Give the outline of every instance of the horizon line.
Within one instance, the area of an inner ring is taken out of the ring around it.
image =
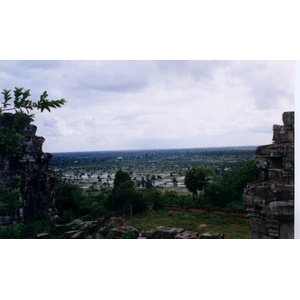
[[[172,150],[186,150],[205,149],[210,149],[229,148],[256,148],[260,145],[245,145],[243,146],[218,146],[200,147],[180,148],[158,148],[138,149],[132,149],[112,150],[84,150],[66,151],[62,151],[48,152],[52,154],[65,153],[75,153],[94,152],[125,152],[144,151],[153,151]]]

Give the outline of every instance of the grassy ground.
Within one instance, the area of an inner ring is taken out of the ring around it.
[[[175,211],[161,210],[150,214],[144,213],[139,214],[127,219],[127,224],[132,226],[140,230],[154,229],[159,226],[183,228],[186,230],[199,232],[201,234],[206,232],[215,233],[225,233],[225,239],[247,239],[249,236],[249,226],[246,217],[235,216],[231,216],[227,214],[217,214],[212,212],[206,213],[200,213],[188,211]]]

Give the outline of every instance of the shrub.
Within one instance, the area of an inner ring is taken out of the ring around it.
[[[17,239],[21,237],[22,231],[22,225],[15,222],[13,224],[5,226],[0,226],[0,238],[3,239]]]

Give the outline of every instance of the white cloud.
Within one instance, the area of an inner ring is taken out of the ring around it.
[[[1,72],[0,77],[1,88],[11,88],[23,86],[31,89],[33,98],[37,98],[44,90],[48,91],[50,99],[66,98],[68,102],[66,106],[51,113],[37,113],[35,122],[38,127],[38,134],[47,138],[43,148],[48,152],[59,151],[136,149],[149,148],[178,148],[241,145],[255,145],[270,142],[272,137],[272,124],[281,123],[281,114],[285,111],[294,110],[294,63],[290,61],[26,61],[0,61]]]

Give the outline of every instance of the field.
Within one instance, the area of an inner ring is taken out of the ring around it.
[[[77,184],[84,189],[89,189],[94,192],[98,190],[113,187],[114,174],[120,169],[129,173],[132,179],[137,185],[144,178],[150,178],[153,185],[160,189],[169,190],[174,190],[178,192],[187,193],[184,183],[184,177],[188,168],[202,164],[211,168],[221,173],[230,170],[234,164],[241,163],[247,160],[254,158],[256,147],[229,147],[225,148],[210,148],[188,149],[124,151],[90,152],[66,153],[54,153],[51,162],[51,167],[61,174],[64,179]]]
[[[145,230],[154,229],[159,226],[183,228],[190,231],[194,231],[202,234],[207,232],[212,233],[224,233],[226,239],[247,239],[249,236],[249,228],[247,220],[244,216],[237,216],[224,213],[211,212],[207,213],[183,210],[185,211],[175,211],[161,210],[150,214],[144,213],[136,215],[131,218],[127,218],[127,224],[132,226],[140,230]]]

